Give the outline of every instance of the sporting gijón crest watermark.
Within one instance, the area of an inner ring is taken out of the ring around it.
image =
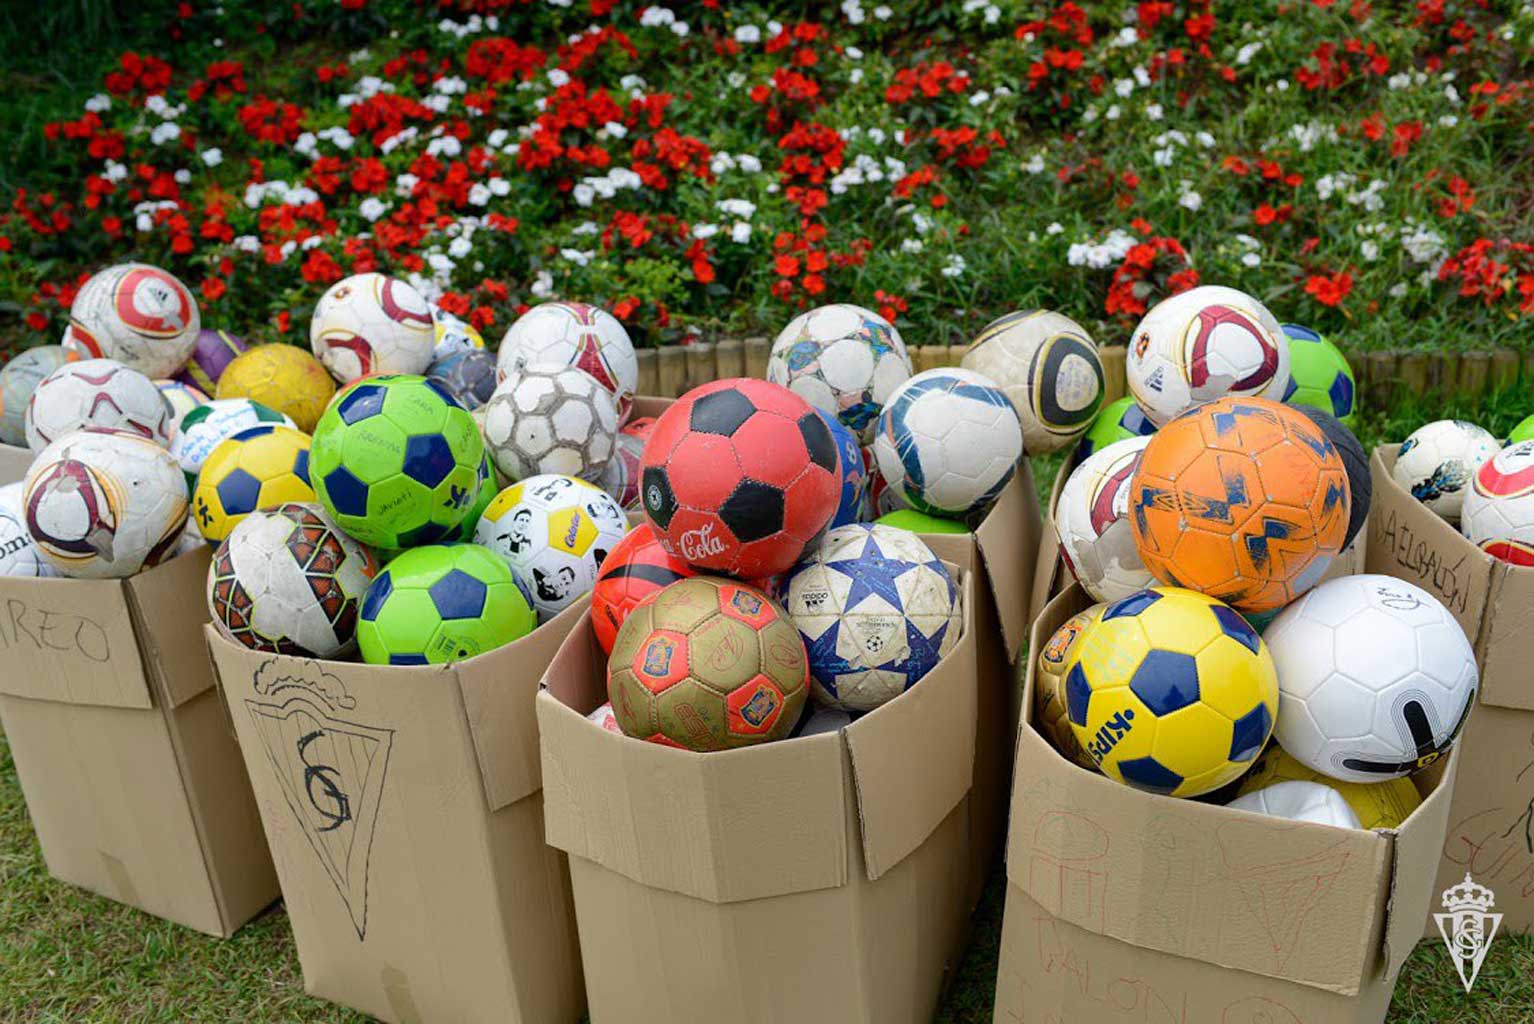
[[[1490,913],[1496,899],[1492,890],[1473,881],[1468,872],[1462,882],[1450,887],[1442,893],[1442,902],[1445,912],[1433,915],[1466,992],[1471,991],[1503,917],[1502,913]]]

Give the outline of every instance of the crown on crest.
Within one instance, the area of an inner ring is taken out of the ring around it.
[[[1442,903],[1445,909],[1452,913],[1464,911],[1474,911],[1484,913],[1493,907],[1495,898],[1492,890],[1473,881],[1468,872],[1463,882],[1450,887],[1442,893]]]

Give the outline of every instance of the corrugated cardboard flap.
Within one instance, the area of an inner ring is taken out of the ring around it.
[[[568,633],[585,611],[588,601],[582,599],[516,642],[455,665],[489,810],[496,811],[536,792],[542,786],[537,725],[534,703],[541,676]]]
[[[1041,522],[1034,480],[1029,460],[1024,457],[1018,469],[989,512],[974,532],[987,570],[986,575],[992,589],[1006,645],[1008,658],[1015,661],[1026,638],[1031,617],[1030,604],[1034,564],[1038,554]]]
[[[583,616],[566,638],[545,675],[545,688],[536,699],[541,746],[546,836],[550,845],[644,884],[717,903],[741,901],[840,886],[848,880],[846,772],[850,770],[839,735],[827,734],[727,752],[695,753],[635,741],[592,725],[583,715],[604,700],[604,659],[590,628],[589,616]]]
[[[964,634],[954,648],[921,682],[896,699],[851,724],[842,732],[850,754],[859,811],[865,867],[869,879],[876,880],[921,845],[972,788],[976,734],[976,626],[974,617],[976,573],[960,573]]]
[[[123,580],[0,577],[0,655],[5,667],[0,673],[0,692],[19,697],[77,704],[146,709],[153,706]]]
[[[1071,579],[1070,573],[1065,567],[1059,552],[1059,537],[1055,518],[1061,491],[1078,462],[1074,449],[1062,463],[1055,477],[1043,514],[1038,551],[1031,595],[1031,609],[1041,611],[1058,589],[1064,588]]]
[[[0,443],[0,486],[22,480],[34,459],[34,454],[27,448]]]
[[[211,549],[204,546],[123,581],[148,669],[157,677],[169,707],[177,707],[214,686],[215,678],[201,632],[210,615],[204,598]]]
[[[1459,749],[1457,744],[1448,758],[1414,776],[1414,781],[1421,779],[1435,787],[1399,828],[1382,832],[1391,836],[1394,859],[1383,942],[1386,977],[1392,981],[1423,934],[1424,924],[1435,907],[1434,882],[1443,852],[1459,759]]]

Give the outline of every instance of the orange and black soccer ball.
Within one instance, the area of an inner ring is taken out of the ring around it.
[[[1199,591],[1250,613],[1274,610],[1292,601],[1319,582],[1344,543],[1350,503],[1346,471],[1338,451],[1324,432],[1303,413],[1266,399],[1226,397],[1191,410],[1168,423],[1149,441],[1130,487],[1130,520],[1144,565],[1163,583]]]
[[[642,523],[631,530],[609,553],[599,568],[591,600],[591,614],[593,630],[604,651],[610,654],[617,634],[628,614],[642,601],[674,582],[694,575],[694,571],[683,561],[665,550],[649,523]]]

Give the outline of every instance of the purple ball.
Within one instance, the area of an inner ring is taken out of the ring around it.
[[[215,395],[217,381],[229,363],[248,348],[244,340],[223,330],[203,328],[199,334],[192,353],[186,365],[172,379],[199,389],[211,398]]]

